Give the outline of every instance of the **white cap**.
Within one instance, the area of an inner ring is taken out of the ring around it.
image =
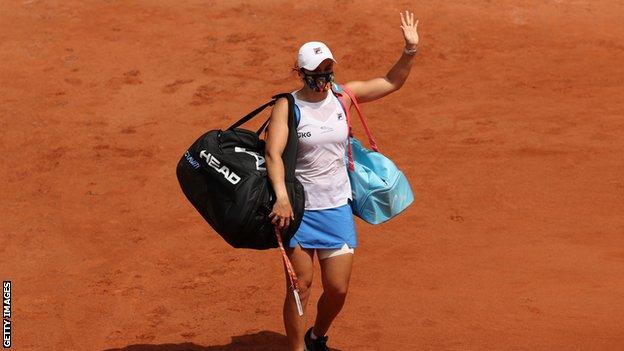
[[[338,62],[334,59],[330,50],[324,43],[320,42],[307,42],[299,48],[298,59],[298,65],[300,68],[304,68],[311,71],[317,68],[321,62],[327,59],[331,59],[334,62]]]

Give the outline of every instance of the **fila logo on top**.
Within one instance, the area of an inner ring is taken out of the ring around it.
[[[225,165],[221,166],[221,162],[205,150],[200,151],[200,158],[204,158],[209,166],[214,169],[219,173],[223,175],[226,180],[233,184],[237,184],[241,179],[237,174],[232,171]]]

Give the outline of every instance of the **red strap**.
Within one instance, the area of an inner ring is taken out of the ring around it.
[[[374,139],[365,119],[362,113],[356,98],[354,94],[345,86],[341,85],[342,90],[349,96],[358,113],[361,122],[364,128],[369,141],[370,148],[374,151],[379,152],[379,150]],[[349,123],[349,118],[347,120]]]
[[[353,136],[350,118],[350,114],[349,110],[346,105],[346,102],[343,94],[337,93],[338,99],[342,107],[345,112],[347,121],[348,129],[348,137],[349,139],[347,144],[348,164],[348,168],[350,171],[354,171],[354,163],[352,155],[352,149],[350,140]]]
[[[379,150],[367,124],[359,107],[357,100],[352,92],[347,88],[343,85],[339,85],[348,97],[349,96],[358,113],[360,120],[363,125],[369,141],[370,148],[375,151],[379,153]],[[338,98],[345,112],[348,126],[348,136],[350,140],[353,137],[351,120],[350,115],[350,109],[346,105],[346,101],[344,95],[340,93],[337,93]],[[352,147],[349,139],[348,145],[348,167],[350,171],[354,171],[354,163],[352,153]]]

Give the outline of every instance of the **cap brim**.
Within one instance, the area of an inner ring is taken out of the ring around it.
[[[302,67],[303,68],[310,71],[314,70],[324,61],[328,59],[334,61],[332,62],[337,63],[337,61],[332,57],[321,57],[316,60],[307,64]]]

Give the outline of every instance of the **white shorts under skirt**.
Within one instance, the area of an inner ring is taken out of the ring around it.
[[[354,248],[349,248],[347,244],[346,243],[339,249],[316,249],[319,260],[323,260],[329,258],[345,254],[354,254]]]

